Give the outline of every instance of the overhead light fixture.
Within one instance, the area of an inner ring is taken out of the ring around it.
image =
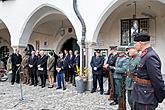
[[[60,35],[63,36],[65,35],[65,30],[63,26],[63,20],[62,23],[60,31]]]

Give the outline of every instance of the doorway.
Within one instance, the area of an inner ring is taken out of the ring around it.
[[[75,51],[76,50],[80,51],[80,48],[78,44],[77,43],[77,39],[71,38],[67,40],[63,45],[61,49],[61,51],[64,51],[66,48],[66,50],[70,50]]]

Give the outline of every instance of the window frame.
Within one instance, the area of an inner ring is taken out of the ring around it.
[[[142,20],[146,20],[147,22],[147,28],[148,28],[147,32],[149,32],[149,20],[151,19],[147,18],[138,18],[134,19],[121,19],[120,21],[121,25],[120,30],[121,28],[121,32],[120,39],[121,37],[120,44],[122,46],[127,46],[130,42],[131,44],[131,30],[132,24],[131,26],[131,21],[136,21],[134,20],[138,21],[138,32],[140,32],[142,28],[141,27],[141,22]],[[128,38],[129,36],[128,40],[128,44],[123,44],[123,23],[124,21],[128,21],[129,34]]]

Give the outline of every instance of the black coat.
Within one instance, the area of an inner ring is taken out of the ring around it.
[[[74,65],[78,65],[79,68],[80,66],[80,55],[78,55],[74,57]]]
[[[47,62],[48,56],[44,55],[43,57],[39,57],[37,63],[38,67],[40,65],[40,68],[43,68],[43,70],[39,70],[39,67],[38,70],[39,71],[45,72],[43,73],[46,74],[47,70]]]
[[[37,68],[37,64],[38,58],[35,54],[33,58],[32,59],[32,54],[29,59],[29,64],[34,66],[31,68]]]
[[[65,56],[64,59],[64,67],[67,71],[68,68],[69,62],[70,59],[69,54]]]
[[[102,72],[104,61],[104,57],[100,56],[97,58],[95,57],[97,56],[93,56],[91,60],[90,64],[92,68],[92,73],[95,74],[102,74]],[[97,67],[97,70],[94,70],[94,67]]]
[[[109,64],[109,66],[114,66],[115,66],[116,61],[118,56],[118,54],[115,55],[111,54],[108,56],[107,64]],[[112,74],[114,72],[113,68],[112,70],[111,68]],[[110,68],[108,66],[108,70],[110,70]]]
[[[155,51],[150,47],[148,48],[142,52],[141,59],[138,65],[137,76],[138,77],[142,79],[150,80],[151,82],[151,84],[144,85],[136,83],[134,85],[132,97],[132,99],[136,102],[144,104],[158,104],[158,102],[162,102],[165,97],[165,87],[161,72],[161,62],[159,57]]]
[[[11,56],[12,70],[16,71],[18,67],[15,65],[20,64],[21,64],[22,60],[22,57],[19,53],[18,55],[15,53],[14,52]]]
[[[69,60],[68,65],[72,67],[73,67],[74,61],[75,56],[73,54],[72,58],[71,56],[69,56]]]

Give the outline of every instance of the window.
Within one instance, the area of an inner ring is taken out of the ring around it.
[[[36,50],[39,50],[40,48],[40,41],[38,40],[36,40]]]
[[[133,42],[133,38],[135,34],[140,32],[143,31],[149,32],[149,19],[147,18],[142,18],[140,19],[127,19],[121,20],[121,44],[122,46],[126,46],[130,43]]]

